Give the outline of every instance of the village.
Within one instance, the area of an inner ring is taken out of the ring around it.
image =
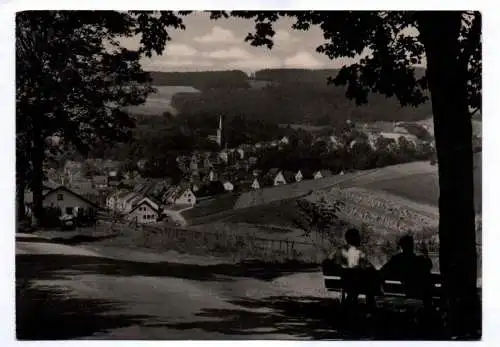
[[[63,225],[73,225],[77,216],[84,214],[95,216],[106,214],[137,224],[168,223],[179,225],[178,214],[194,207],[199,202],[217,198],[225,195],[289,184],[297,184],[304,180],[317,180],[335,175],[344,175],[344,170],[335,173],[328,169],[311,170],[308,166],[292,171],[277,167],[264,171],[257,167],[258,159],[267,151],[283,151],[290,146],[290,139],[286,136],[267,142],[259,142],[252,145],[242,144],[236,148],[227,148],[223,143],[222,116],[216,134],[208,138],[217,143],[220,151],[195,151],[189,155],[179,155],[176,159],[177,164],[183,174],[180,182],[174,182],[171,177],[157,178],[142,177],[140,171],[145,168],[146,160],[139,160],[136,166],[137,170],[125,171],[119,161],[96,159],[87,159],[83,162],[67,160],[61,170],[49,169],[44,187],[44,208],[55,212],[48,215],[58,216]],[[402,137],[415,146],[423,142],[395,122],[392,129],[383,133],[379,129],[370,128],[365,124],[360,125],[361,130],[367,135],[365,140],[374,149],[379,139],[388,139],[393,146],[397,147],[397,141]],[[314,137],[313,144],[323,141],[330,150],[341,146],[341,140],[334,135]],[[32,193],[28,191],[24,196],[28,214],[31,208]],[[90,173],[84,171],[89,165],[93,168]],[[348,146],[353,147],[357,140],[353,140]],[[53,220],[49,225],[57,225],[57,221]]]

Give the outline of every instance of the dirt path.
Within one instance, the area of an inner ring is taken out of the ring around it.
[[[49,243],[42,239],[25,239],[16,243],[16,260],[18,292],[19,338],[55,339],[66,338],[167,339],[248,339],[309,338],[270,323],[260,322],[260,316],[287,321],[286,317],[264,302],[272,298],[327,297],[327,293],[317,288],[323,288],[321,274],[317,272],[290,275],[287,271],[276,270],[271,274],[260,268],[243,268],[214,259],[191,256],[180,256],[174,252],[159,255],[101,246],[76,247]],[[39,319],[55,324],[52,328],[43,330],[30,322]],[[239,317],[244,317],[244,327],[228,323]],[[304,290],[300,291],[300,283],[304,284]]]

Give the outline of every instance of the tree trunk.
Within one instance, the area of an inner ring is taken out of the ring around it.
[[[436,146],[437,151],[440,193],[439,200],[439,211],[440,269],[443,276],[444,302],[447,315],[446,321],[451,336],[461,339],[469,337],[477,338],[480,330],[480,305],[476,289],[477,277],[477,256],[476,252],[473,174],[472,127],[468,110],[467,93],[467,65],[459,59],[460,49],[458,39],[461,22],[461,12],[443,12],[421,12],[418,22],[421,38],[426,50],[428,83],[431,95]]]
[[[43,166],[45,150],[44,149],[45,142],[41,131],[37,123],[41,120],[41,115],[33,117],[33,138],[32,140],[33,148],[31,148],[32,174],[33,207],[32,216],[33,214],[33,227],[39,227],[43,216]]]
[[[25,207],[25,201],[24,197],[26,185],[26,181],[23,158],[17,158],[16,169],[16,227],[16,231],[19,226],[21,222],[25,219],[26,214]]]

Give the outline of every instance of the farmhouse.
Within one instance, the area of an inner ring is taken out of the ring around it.
[[[97,211],[99,209],[98,205],[90,201],[84,197],[67,188],[63,186],[61,186],[46,193],[43,197],[43,207],[53,207],[61,209],[62,215],[69,215],[76,216],[79,210],[87,210],[89,209]]]
[[[304,178],[302,173],[301,170],[297,170],[299,171],[295,174],[295,181],[298,182],[302,181],[303,179]]]
[[[282,185],[287,183],[285,177],[281,171],[280,171],[274,176],[273,181],[273,185],[275,186]]]
[[[214,170],[210,170],[209,175],[209,181],[212,182],[216,180],[217,179],[217,175],[215,171]]]
[[[196,196],[190,188],[186,187],[172,187],[167,190],[162,199],[169,204],[181,206],[192,206],[196,204]]]
[[[223,162],[227,163],[229,159],[228,151],[224,150],[223,150],[219,152],[219,157]]]
[[[281,142],[279,143],[283,145],[287,145],[289,144],[289,140],[288,137],[285,136],[281,138],[279,142]]]
[[[234,190],[234,186],[231,182],[226,180],[227,181],[222,181],[223,186],[225,191],[226,191],[230,192]]]
[[[137,203],[130,211],[127,215],[127,219],[132,221],[136,221],[138,223],[145,224],[156,223],[158,220],[160,212],[159,204],[155,202],[152,198],[148,197],[144,197],[139,201]]]
[[[241,148],[239,148],[235,151],[238,153],[239,157],[240,160],[244,159],[245,155],[245,151]]]
[[[99,176],[94,176],[92,179],[92,184],[94,188],[98,189],[102,189],[107,188],[107,177],[103,175],[97,175]]]
[[[259,179],[255,178],[252,183],[251,186],[252,189],[260,189],[260,185],[258,180]]]
[[[320,179],[332,176],[332,173],[328,170],[318,170],[313,174],[313,178],[316,179]]]

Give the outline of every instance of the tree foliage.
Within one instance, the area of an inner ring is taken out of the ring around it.
[[[142,69],[139,60],[142,54],[149,56],[155,51],[160,54],[169,38],[166,27],[183,28],[181,19],[172,12],[153,13],[147,12],[86,11],[33,11],[17,13],[16,18],[16,119],[17,149],[23,153],[17,165],[17,171],[24,172],[30,167],[31,177],[18,175],[18,185],[23,188],[28,178],[34,184],[34,216],[40,219],[42,212],[42,192],[43,164],[47,149],[45,138],[53,136],[59,136],[65,146],[72,146],[84,154],[101,142],[130,140],[134,120],[124,111],[124,107],[143,103],[151,91],[149,74]],[[120,39],[141,34],[141,47],[137,52],[121,47]],[[18,194],[18,205],[23,207],[22,195]]]
[[[331,228],[339,222],[338,212],[340,212],[341,208],[344,204],[343,202],[339,201],[328,202],[324,199],[314,202],[307,199],[300,199],[296,201],[296,215],[292,221],[294,226],[298,228],[304,232],[304,236],[310,237],[311,236],[319,236],[322,238],[326,238],[330,236]]]

